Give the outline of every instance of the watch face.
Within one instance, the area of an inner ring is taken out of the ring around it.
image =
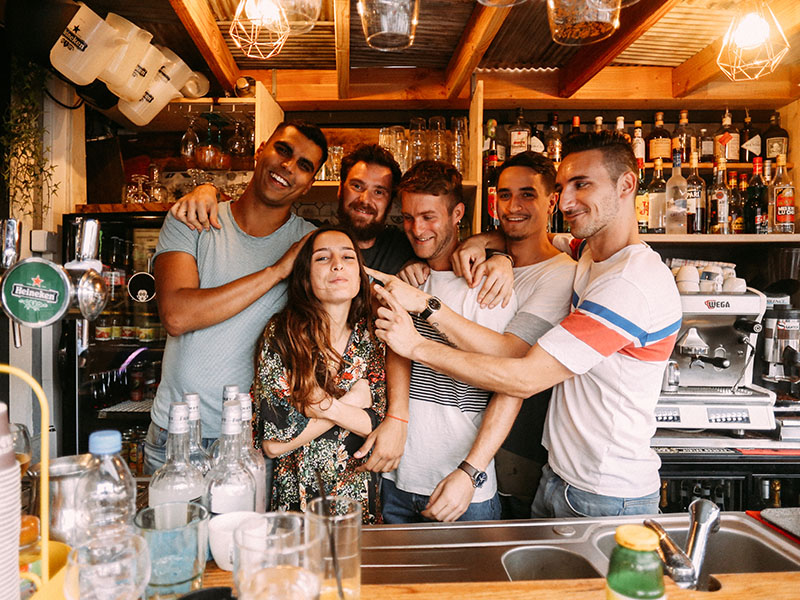
[[[474,480],[473,480],[475,488],[479,488],[483,486],[486,482],[488,478],[487,474],[483,471],[479,471],[475,476]]]
[[[432,311],[436,311],[440,309],[441,307],[441,301],[436,297],[432,297],[428,299],[427,304],[428,309]]]

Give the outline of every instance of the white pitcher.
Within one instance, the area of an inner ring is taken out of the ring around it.
[[[108,85],[110,91],[121,98],[130,101],[136,101],[141,98],[156,76],[160,68],[165,62],[165,58],[159,49],[152,45],[148,45],[142,58],[135,66],[126,79],[120,86]]]
[[[125,43],[117,49],[110,61],[98,78],[107,84],[109,88],[122,88],[131,76],[131,74],[144,56],[153,37],[151,33],[138,27],[126,19],[114,13],[109,13],[106,18],[106,23],[110,25],[125,39]],[[133,95],[131,99],[135,99],[138,95]]]

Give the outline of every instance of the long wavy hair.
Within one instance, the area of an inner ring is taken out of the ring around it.
[[[298,253],[288,280],[288,296],[285,308],[273,316],[267,324],[256,354],[256,369],[265,344],[269,344],[280,356],[288,373],[288,384],[295,407],[304,414],[307,406],[312,403],[312,392],[318,387],[331,397],[339,398],[345,392],[335,385],[334,374],[338,369],[330,369],[332,365],[339,365],[343,357],[333,348],[330,339],[330,323],[328,315],[319,299],[315,295],[311,285],[311,260],[315,241],[319,235],[331,231],[345,233],[353,244],[359,265],[360,277],[359,291],[351,302],[347,323],[351,329],[362,319],[368,319],[371,313],[371,299],[369,279],[364,270],[362,255],[351,233],[339,227],[326,226],[315,230]]]

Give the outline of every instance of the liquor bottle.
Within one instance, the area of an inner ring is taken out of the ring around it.
[[[228,400],[223,404],[219,460],[206,475],[204,481],[204,503],[212,515],[227,513],[237,511],[253,511],[255,507],[255,481],[243,462],[241,452],[241,407],[237,400]]]
[[[775,208],[775,221],[773,231],[775,233],[795,233],[795,189],[786,169],[786,156],[780,153],[777,157],[777,168],[773,184],[773,195],[771,202]]]
[[[490,148],[494,147],[496,152],[497,121],[494,119],[489,119],[486,123],[486,135],[484,139],[482,153],[482,161],[484,172],[487,167]]]
[[[739,193],[742,203],[742,228],[741,233],[746,233],[746,228],[744,217],[745,205],[747,197],[747,191],[748,183],[749,179],[746,173],[739,173],[738,185]]]
[[[618,116],[616,119],[616,131],[622,135],[631,144],[631,136],[627,132],[625,126],[624,120],[624,116]]]
[[[732,119],[731,114],[727,109],[723,117],[721,127],[716,131],[714,136],[715,146],[715,156],[724,158],[728,161],[737,161],[739,157],[739,151],[740,147],[739,138],[739,131],[732,124]]]
[[[262,452],[253,446],[252,417],[253,419],[252,401],[249,393],[239,393],[238,400],[241,406],[242,424],[241,442],[242,446],[242,459],[255,481],[255,512],[266,512],[267,492],[266,486],[267,482],[267,473],[265,460]]]
[[[666,217],[666,182],[663,177],[663,164],[661,158],[656,158],[654,162],[654,174],[648,186],[649,206],[649,210],[648,233],[664,233],[666,225],[665,221]]]
[[[670,134],[663,126],[663,112],[656,112],[655,117],[655,127],[650,133],[647,138],[649,156],[650,162],[655,162],[656,157],[667,160],[671,159],[671,138]]]
[[[691,173],[687,179],[687,191],[686,195],[687,207],[687,233],[695,233],[702,234],[706,232],[706,186],[705,182],[698,172],[698,153],[695,151],[691,153],[690,162]]]
[[[776,112],[770,116],[770,125],[763,134],[764,144],[762,151],[762,157],[765,159],[772,159],[776,158],[778,154],[788,154],[789,142],[788,132],[780,126],[780,113]]]
[[[713,162],[715,157],[714,148],[714,138],[709,134],[707,129],[701,128],[698,143],[700,155],[700,162]]]
[[[183,393],[183,401],[187,404],[189,411],[189,462],[200,470],[204,477],[212,466],[212,458],[202,445],[202,428],[200,410],[200,398],[198,394],[194,393]]]
[[[734,170],[728,173],[728,184],[730,189],[729,212],[729,217],[731,233],[736,234],[740,234],[744,233],[744,216],[743,212],[744,204],[743,196],[739,186],[737,174]]]
[[[642,135],[642,124],[641,120],[636,120],[634,123],[634,134],[631,142],[634,154],[637,160],[640,159],[644,162],[646,155],[646,146],[645,141]]]
[[[530,149],[531,128],[524,118],[523,109],[519,107],[516,121],[509,130],[510,140],[510,157],[526,151]]]
[[[186,502],[190,501],[201,502],[204,490],[203,472],[189,462],[189,440],[190,436],[189,413],[189,406],[183,402],[175,402],[170,405],[168,432],[166,447],[166,462],[153,475],[148,489],[149,506],[154,506],[168,502]]]
[[[638,170],[638,185],[635,200],[635,209],[637,217],[638,229],[639,233],[647,233],[649,220],[649,194],[645,179],[644,158],[637,158]]]
[[[679,122],[672,134],[672,150],[678,149],[681,154],[681,159],[682,163],[688,163],[692,152],[696,151],[696,139],[693,130],[689,127],[688,110],[681,110],[680,115]]]
[[[499,219],[497,211],[497,181],[498,177],[497,168],[497,155],[494,149],[490,149],[488,165],[484,175],[483,186],[483,203],[484,209],[482,215],[482,231],[493,231],[499,228]]]
[[[763,168],[762,177],[767,188],[767,233],[772,233],[774,225],[774,211],[775,207],[773,203],[773,189],[772,166],[772,162],[769,158],[763,161]]]
[[[507,159],[509,155],[509,124],[502,125],[498,125],[495,138],[496,140],[496,147],[498,162],[501,163]]]
[[[533,128],[530,140],[530,151],[544,155],[546,155],[546,150],[543,131],[536,124]],[[498,159],[501,163],[502,161],[499,154],[498,155]]]
[[[580,133],[581,129],[580,126],[580,116],[578,115],[574,115],[572,119],[572,125],[570,134],[571,133]]]
[[[681,151],[677,149],[673,151],[673,161],[672,174],[666,185],[666,234],[683,234],[687,232],[687,181],[682,175]]]
[[[228,384],[223,387],[222,402],[223,407],[226,401],[236,400],[239,392],[239,386],[235,384]],[[208,449],[208,452],[212,458],[212,465],[217,463],[219,457],[220,447],[220,440],[218,437],[211,445]]]
[[[726,183],[726,161],[723,156],[717,159],[714,183],[711,190],[709,206],[709,213],[707,231],[713,234],[730,234],[729,221],[730,191]]]
[[[744,209],[745,223],[745,233],[765,234],[768,230],[768,207],[767,188],[762,177],[762,157],[755,157],[753,164],[753,174],[748,183],[747,192]]]
[[[751,163],[753,158],[761,155],[762,149],[762,139],[759,130],[752,125],[752,120],[746,108],[746,115],[744,121],[744,125],[740,132],[740,141],[739,162]]]
[[[549,127],[544,134],[544,142],[547,155],[552,161],[557,163],[561,162],[562,142],[562,138],[558,128],[558,113],[552,113]]]
[[[603,131],[603,117],[601,116],[596,116],[594,120],[595,121],[594,128],[594,132],[598,133],[602,131]]]

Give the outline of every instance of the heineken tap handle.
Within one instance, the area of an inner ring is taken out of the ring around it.
[[[81,261],[86,260],[93,260],[98,258],[99,240],[100,227],[98,219],[83,219],[80,225],[80,229],[78,235],[78,241],[76,247],[76,258]]]
[[[17,262],[19,256],[22,226],[22,221],[15,219],[4,219],[2,222],[2,229],[3,243],[2,256],[0,262],[0,266],[3,272],[10,268],[13,264]]]
[[[14,320],[11,320],[14,346],[16,348],[22,348],[22,337],[21,324]]]

